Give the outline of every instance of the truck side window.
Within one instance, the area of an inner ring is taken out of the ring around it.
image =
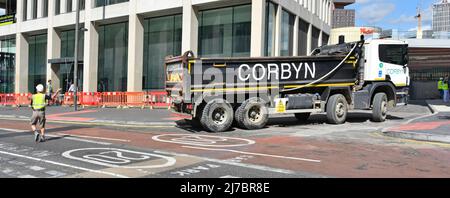
[[[380,45],[379,48],[379,55],[380,61],[387,63],[399,65],[403,65],[402,66],[407,64],[407,60],[405,57],[407,53],[407,46],[403,45]]]

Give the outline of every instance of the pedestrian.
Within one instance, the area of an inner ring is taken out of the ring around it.
[[[438,88],[440,95],[440,99],[443,99],[444,94],[443,87],[443,80],[445,80],[441,77],[438,82]]]
[[[68,92],[73,93],[76,91],[76,88],[73,82],[70,86],[69,90],[68,91]]]
[[[58,90],[54,95],[50,96],[44,94],[44,85],[40,84],[36,86],[36,91],[37,93],[33,95],[31,101],[31,105],[33,113],[31,119],[31,124],[32,132],[34,132],[34,139],[36,143],[45,141],[45,126],[46,122],[45,113],[46,103],[50,100],[57,96],[61,90],[62,89],[58,89]],[[40,128],[40,134],[38,131],[36,127],[38,123]]]
[[[448,103],[450,99],[449,96],[450,98],[449,93],[449,81],[448,74],[445,79],[444,77],[443,86],[443,90],[444,94],[443,95],[443,99],[445,103]]]
[[[46,88],[46,95],[49,97],[51,97],[53,92],[52,81],[50,80],[48,80]],[[53,103],[53,102],[51,99],[49,102],[49,105],[52,105]]]

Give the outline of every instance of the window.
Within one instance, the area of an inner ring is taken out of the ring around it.
[[[38,1],[36,0],[32,0],[32,19],[36,19],[37,17],[38,8],[37,10],[38,7]]]
[[[293,35],[295,19],[295,16],[284,10],[282,12],[281,34],[281,42],[280,55],[283,56],[292,56],[293,54]]]
[[[14,93],[15,85],[15,39],[10,39],[6,40],[0,40],[0,93]]]
[[[60,1],[62,0],[54,0],[56,1],[55,4],[55,15],[59,15],[61,13],[60,6],[61,6]]]
[[[299,19],[299,29],[298,48],[299,48],[298,51],[299,55],[307,55],[307,47],[308,37],[309,25],[306,21]]]
[[[266,21],[265,48],[265,56],[274,56],[275,34],[275,23],[276,19],[277,5],[269,1],[266,4]]]
[[[66,13],[69,13],[73,11],[72,7],[73,3],[72,0],[66,0]]]
[[[65,31],[61,32],[61,58],[65,58],[74,57],[75,39],[75,30]],[[74,73],[74,69],[73,64],[61,64],[57,73],[60,82],[60,86],[62,89],[62,93],[66,92],[70,86],[73,81]],[[79,60],[83,60],[84,44],[84,34],[79,34],[79,48],[78,52]],[[81,91],[83,89],[82,85],[83,79],[82,67],[78,67],[78,77],[80,78],[78,84]]]
[[[312,31],[312,39],[311,50],[313,50],[317,48],[318,46],[319,48],[319,43],[320,31],[319,29],[313,26]]]
[[[127,2],[130,0],[95,0],[95,7],[105,6],[119,3]]]
[[[250,56],[251,17],[251,5],[245,5],[243,6],[238,6],[226,8],[203,11],[199,13],[200,18],[199,35],[199,55],[205,57],[245,57]]]
[[[176,15],[174,16],[169,16],[147,19],[144,23],[145,32],[144,41],[144,57],[143,80],[143,89],[148,90],[157,90],[164,89],[165,83],[164,61],[166,56],[171,55],[178,56],[176,55],[181,55],[182,27],[182,15]]]
[[[322,35],[322,45],[328,45],[329,37],[330,36],[324,33]]]
[[[43,17],[48,17],[48,0],[44,0],[43,3]]]
[[[27,20],[27,13],[28,5],[27,7],[28,2],[27,0],[23,0],[23,5],[22,9],[23,13],[23,17],[22,20],[25,21]]]
[[[387,63],[399,65],[406,65],[407,63],[407,56],[408,46],[406,45],[380,45],[379,48],[379,56],[381,61]]]
[[[35,86],[39,84],[45,85],[46,81],[47,67],[47,35],[38,35],[36,36],[31,36],[28,38],[29,44],[29,50],[28,73],[28,91],[31,93],[35,93]]]
[[[125,23],[120,23],[100,26],[99,31],[99,42],[98,77],[98,92],[123,91],[127,91],[128,56],[128,22],[123,22]]]

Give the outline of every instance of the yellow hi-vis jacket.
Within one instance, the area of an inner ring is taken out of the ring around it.
[[[439,81],[438,82],[438,88],[439,90],[443,90],[443,81],[441,80]]]
[[[41,93],[39,93],[32,96],[32,108],[35,110],[41,110],[45,108],[46,104],[46,95]]]
[[[442,88],[442,90],[449,90],[449,88],[448,83],[443,83]]]

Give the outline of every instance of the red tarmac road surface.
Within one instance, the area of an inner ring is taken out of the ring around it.
[[[288,134],[282,135],[260,135],[240,133],[240,135],[223,133],[224,134],[197,133],[201,135],[224,137],[231,135],[235,138],[242,138],[254,141],[254,143],[246,146],[230,147],[216,147],[181,144],[157,141],[151,138],[158,135],[179,134],[198,135],[174,127],[165,129],[152,128],[126,129],[115,129],[111,128],[87,126],[73,127],[63,124],[48,124],[49,132],[55,134],[62,133],[67,135],[78,136],[88,139],[103,141],[119,144],[125,144],[138,147],[215,159],[229,159],[242,156],[248,156],[243,163],[310,173],[322,175],[328,177],[450,177],[450,150],[448,145],[425,145],[413,142],[408,142],[375,135],[371,137],[383,143],[370,143],[348,138],[296,137]],[[29,130],[29,123],[24,121],[12,121],[0,120],[0,128],[24,130]],[[234,140],[236,144],[244,141]]]

